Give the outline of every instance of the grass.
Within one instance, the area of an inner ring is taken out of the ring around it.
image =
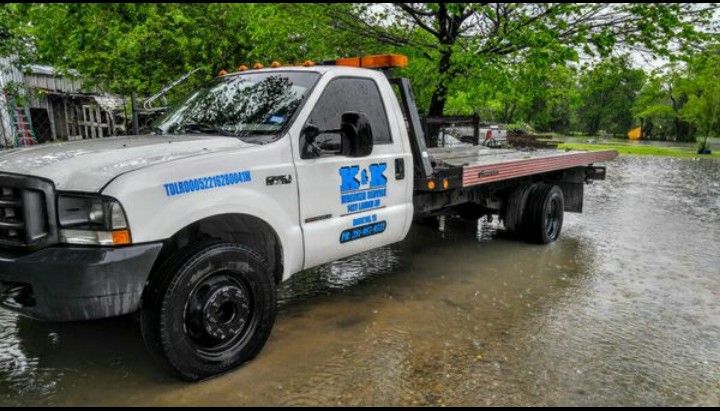
[[[615,150],[622,155],[639,155],[660,156],[684,158],[705,158],[720,159],[720,151],[714,150],[712,154],[708,155],[701,155],[697,154],[694,147],[672,147],[632,144],[616,142],[606,143],[583,143],[567,142],[559,145],[559,149],[594,151],[609,150]]]

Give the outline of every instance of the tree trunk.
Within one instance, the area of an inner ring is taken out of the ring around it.
[[[432,96],[428,113],[429,116],[439,116],[443,115],[448,91],[447,86],[451,80],[450,75],[451,58],[452,54],[451,51],[447,50],[442,53],[438,66],[439,82]]]
[[[644,118],[641,117],[640,120],[640,139],[642,140],[646,138],[645,133],[645,129]]]
[[[594,136],[598,133],[600,126],[601,119],[598,115],[594,115],[592,116],[591,116],[588,123],[588,127],[587,131],[589,135]]]

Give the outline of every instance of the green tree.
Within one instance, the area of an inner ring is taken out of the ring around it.
[[[666,139],[670,138],[679,141],[693,141],[695,128],[683,117],[682,111],[688,100],[687,93],[681,85],[684,81],[685,70],[675,63],[662,68],[660,72],[651,74],[648,79],[635,102],[633,109],[634,116],[640,119],[644,136],[651,139]]]
[[[477,114],[485,121],[497,121],[505,123],[525,122],[532,124],[538,131],[568,131],[571,117],[571,102],[575,88],[575,79],[573,70],[563,64],[549,64],[536,60],[530,60],[524,64],[492,65],[480,67],[455,81],[449,91],[448,101],[445,111],[450,114]]]
[[[688,96],[688,100],[682,110],[683,117],[697,127],[704,139],[701,147],[706,147],[708,136],[720,136],[720,46],[716,46],[693,58],[688,65],[688,77],[681,86]]]
[[[313,4],[145,4],[123,3],[59,4],[21,4],[0,7],[0,36],[7,32],[34,45],[33,60],[63,68],[76,69],[86,78],[112,91],[123,93],[131,91],[148,94],[156,92],[164,85],[193,69],[199,69],[198,75],[192,77],[184,88],[193,87],[196,83],[210,79],[221,69],[233,70],[242,64],[250,65],[257,61],[267,65],[274,60],[288,63],[335,58],[342,55],[364,53],[378,43],[336,29],[324,6]],[[336,5],[336,10],[349,9],[351,5]]]
[[[372,39],[361,37],[347,31],[339,30],[336,23],[322,4],[284,4],[262,3],[249,5],[245,8],[248,32],[252,47],[249,57],[259,61],[275,60],[286,63],[301,62],[306,60],[317,61],[333,60],[339,57],[390,51],[390,46],[380,44]],[[340,3],[334,6],[335,11],[349,13],[353,5]]]
[[[13,64],[23,64],[31,60],[32,51],[33,49],[31,39],[24,35],[20,29],[21,23],[21,5],[10,3],[4,3],[0,5],[0,70],[5,70],[9,67],[3,67],[3,63],[7,64],[12,60]]]
[[[512,112],[505,111],[502,121],[507,123],[520,121],[532,124],[537,131],[549,131],[568,132],[571,124],[572,107],[576,88],[574,70],[563,63],[557,63],[547,64],[545,60],[530,59],[522,64],[511,65],[514,69],[514,74],[507,85],[513,91],[505,104],[516,107]]]
[[[112,92],[150,94],[192,69],[200,69],[176,94],[214,77],[221,68],[231,70],[240,65],[278,60],[284,63],[332,59],[341,56],[394,52],[409,54],[411,64],[401,72],[412,79],[417,102],[423,111],[431,113],[479,114],[485,121],[531,122],[538,130],[567,131],[573,118],[591,117],[590,107],[603,111],[602,98],[612,98],[590,91],[612,80],[583,73],[581,88],[574,63],[580,55],[603,56],[622,47],[642,48],[656,54],[677,56],[695,51],[710,36],[702,32],[715,5],[543,4],[484,4],[468,3],[428,4],[404,3],[388,5],[344,4],[46,4],[0,4],[0,56],[15,55],[23,62],[47,63],[61,69],[75,69],[91,81]],[[583,124],[584,128],[603,128],[620,132],[628,123],[627,111],[616,91],[618,113],[606,110]],[[672,105],[677,123],[689,125],[682,111],[689,94],[680,94],[679,83],[671,82],[673,92],[636,107],[635,115],[649,107],[651,102]],[[622,73],[608,72],[622,81]],[[583,116],[574,115],[579,107]]]
[[[361,4],[354,7],[352,13],[330,6],[328,10],[342,28],[396,47],[414,50],[414,54],[425,58],[420,64],[431,64],[435,71],[434,90],[429,102],[428,113],[432,115],[442,114],[453,83],[468,72],[467,64],[506,63],[528,55],[539,56],[558,62],[578,59],[578,49],[587,54],[605,56],[615,49],[626,47],[640,48],[662,56],[676,55],[697,47],[707,38],[703,28],[711,22],[713,13],[717,8],[714,4],[702,5],[673,3],[669,4],[559,3],[394,3],[389,6]]]
[[[76,68],[87,78],[102,85],[112,91],[150,93],[157,91],[164,84],[194,68],[200,68],[199,80],[209,78],[221,67],[232,67],[249,53],[249,41],[247,37],[245,14],[242,5],[209,4],[201,6],[189,4],[143,4],[125,3],[59,4],[23,4],[23,16],[29,24],[24,26],[24,34],[32,38],[36,48],[36,59],[62,68]]]
[[[642,89],[645,77],[645,73],[640,69],[631,68],[627,57],[609,58],[601,62],[581,75],[579,82],[580,105],[578,109],[578,116],[583,130],[592,135],[596,135],[599,130],[605,130],[617,135],[624,135],[633,126],[633,114],[632,109],[636,99]]]

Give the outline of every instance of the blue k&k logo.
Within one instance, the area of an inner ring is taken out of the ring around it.
[[[341,178],[340,192],[353,191],[366,188],[379,188],[387,186],[387,179],[384,173],[387,167],[387,163],[376,163],[371,165],[366,169],[360,169],[359,165],[341,167],[339,171]]]

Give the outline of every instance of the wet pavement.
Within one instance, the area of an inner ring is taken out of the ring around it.
[[[584,214],[567,214],[561,240],[546,247],[520,243],[506,237],[498,224],[481,220],[476,228],[450,221],[444,234],[422,226],[414,227],[407,241],[295,275],[280,291],[281,311],[271,338],[258,358],[244,367],[208,381],[192,384],[176,381],[146,353],[133,317],[73,324],[41,324],[0,310],[0,403],[4,405],[62,404],[245,405],[288,404],[419,405],[720,405],[720,161],[643,157],[622,157],[609,164],[608,180],[587,186]]]

